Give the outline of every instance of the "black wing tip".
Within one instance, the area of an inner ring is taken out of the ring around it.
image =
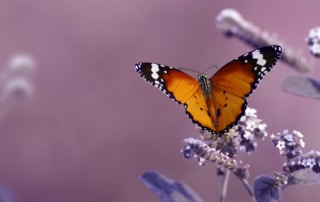
[[[277,56],[281,56],[283,50],[281,46],[276,44],[273,45],[267,46],[266,46],[259,48],[255,49],[257,50],[262,49],[270,49],[270,48],[274,50],[276,52]]]
[[[151,62],[139,62],[135,64],[135,68],[137,71],[141,71],[141,70],[143,67],[148,68],[149,68],[153,65],[156,65],[161,66],[159,64]]]
[[[276,55],[277,59],[280,59],[282,54],[282,47],[279,45],[272,45],[272,46],[276,52]]]
[[[282,50],[283,50],[281,46],[279,45],[275,45],[277,44],[269,46],[263,47],[266,48],[272,48],[273,50],[274,52],[275,50],[275,56],[276,60],[280,59],[282,54]]]
[[[142,63],[140,62],[138,63],[136,63],[135,66],[135,70],[140,73],[141,73],[141,67]]]

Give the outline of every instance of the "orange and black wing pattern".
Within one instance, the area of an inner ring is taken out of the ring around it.
[[[183,104],[186,112],[190,119],[204,130],[220,136],[227,132],[233,126],[237,124],[240,118],[244,113],[247,103],[246,99],[257,86],[265,74],[269,72],[281,55],[281,46],[273,45],[254,50],[235,59],[225,65],[215,74],[211,78],[207,79],[206,75],[202,74],[203,80],[198,80],[179,70],[169,66],[153,63],[137,63],[135,67],[137,72],[148,82],[162,91],[168,96],[179,104]]]
[[[183,72],[179,70],[169,66],[153,63],[149,63],[143,62],[145,63],[136,63],[136,70],[140,75],[142,77],[148,82],[159,89],[163,92],[169,97],[179,104],[183,104],[192,97],[199,88],[198,81],[194,78]]]
[[[265,75],[265,74],[269,72],[276,63],[278,59],[280,59],[282,51],[280,46],[274,45],[257,49],[241,56],[228,63],[221,68],[211,77],[212,91],[212,102],[216,111],[218,125],[214,130],[215,133],[222,134],[228,131],[232,126],[236,125],[241,117],[244,113],[247,105],[246,97],[248,97],[256,88]]]
[[[205,98],[200,88],[198,80],[179,70],[169,66],[153,63],[136,63],[136,71],[148,82],[159,89],[163,92],[169,97],[179,104],[183,104],[185,108],[187,114],[191,120],[202,128],[212,128],[213,123],[211,119],[208,115],[208,110]]]

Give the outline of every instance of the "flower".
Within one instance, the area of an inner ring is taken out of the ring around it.
[[[209,146],[209,145],[202,141],[197,139],[192,138],[188,138],[183,141],[188,144],[181,150],[181,151],[186,158],[191,159],[195,158],[199,161],[199,165],[205,165],[208,161],[215,162],[224,167],[231,168],[235,167],[236,166],[236,162],[225,154],[218,150]]]
[[[184,140],[186,144],[181,151],[184,157],[188,159],[196,159],[199,165],[205,165],[209,162],[216,163],[220,169],[220,171],[224,169],[228,169],[232,171],[238,177],[243,179],[248,177],[249,175],[248,165],[243,165],[235,159],[237,154],[238,150],[245,152],[249,154],[256,149],[257,145],[256,139],[264,139],[267,135],[266,128],[266,124],[262,120],[257,118],[257,111],[252,108],[247,108],[244,115],[241,118],[238,124],[230,129],[230,130],[221,137],[216,136],[202,131],[202,140],[192,138],[188,138]]]
[[[316,27],[311,29],[310,28],[309,34],[306,39],[306,41],[309,47],[310,53],[317,57],[320,57],[320,27]]]
[[[286,156],[288,161],[296,157],[302,153],[301,148],[302,148],[306,145],[305,144],[303,140],[303,136],[300,132],[295,130],[291,133],[290,134],[288,130],[284,130],[282,133],[278,132],[277,134],[273,134],[270,136],[275,147],[278,148],[280,154]]]

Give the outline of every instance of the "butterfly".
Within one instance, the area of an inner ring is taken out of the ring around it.
[[[183,104],[188,117],[203,130],[221,136],[230,130],[230,128],[237,124],[244,114],[247,104],[246,98],[255,90],[262,78],[270,71],[282,54],[282,48],[277,45],[273,45],[260,48],[247,53],[231,61],[219,69],[213,76],[209,77],[204,73],[200,73],[197,79],[185,73],[179,69],[164,65],[155,63],[141,62],[135,65],[136,71],[148,82],[159,89],[172,99],[179,104]]]

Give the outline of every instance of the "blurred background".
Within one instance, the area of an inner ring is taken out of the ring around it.
[[[53,1],[41,0],[0,0],[0,67],[4,68],[11,57],[21,52],[31,55],[37,64],[32,80],[34,87],[33,97],[15,103],[0,117],[0,193],[8,197],[7,201],[22,202],[153,201],[160,201],[138,178],[145,170],[158,170],[171,178],[185,182],[206,201],[217,201],[220,182],[213,163],[200,168],[195,161],[185,160],[180,152],[185,137],[199,137],[199,132],[184,113],[183,107],[179,106],[141,79],[134,69],[134,63],[141,61],[150,61],[202,71],[212,65],[221,66],[253,48],[234,38],[226,39],[215,26],[215,19],[222,9],[235,8],[248,20],[263,29],[273,33],[300,53],[306,56],[314,67],[311,75],[317,79],[320,71],[316,68],[320,63],[309,54],[305,41],[309,29],[319,25],[319,1],[218,1],[164,0],[160,1],[138,0],[131,1],[101,0],[57,0]],[[281,82],[285,75],[295,73],[288,65],[280,61],[271,73],[267,75],[256,91],[249,99],[249,106],[258,109],[258,116],[267,123],[269,134],[287,129],[300,131],[305,135],[306,151],[313,149],[319,150],[319,129],[320,105],[319,101],[284,93],[281,88]],[[250,165],[250,183],[259,175],[271,175],[276,171],[281,171],[284,159],[272,145],[270,138],[259,143],[258,150],[249,156],[239,154],[238,158]],[[283,192],[283,201],[318,201],[320,185],[308,186],[296,185],[290,187]],[[249,197],[239,181],[232,174],[226,201],[250,201]]]

